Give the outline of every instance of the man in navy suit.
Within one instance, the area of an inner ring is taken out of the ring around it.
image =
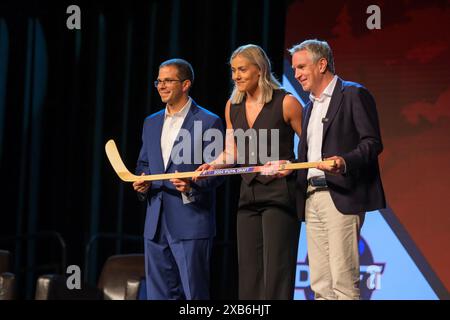
[[[383,150],[376,106],[374,99],[367,89],[357,83],[345,81],[336,76],[331,48],[326,42],[317,40],[307,40],[289,49],[295,77],[305,91],[310,92],[310,100],[305,109],[305,117],[298,152],[299,162],[310,161],[335,160],[335,164],[330,166],[322,165],[315,169],[297,171],[297,209],[300,217],[305,218],[306,226],[311,286],[316,299],[360,299],[359,283],[360,279],[358,243],[365,212],[385,208],[385,198],[379,171],[378,156]]]
[[[212,239],[215,235],[215,188],[224,180],[221,178],[206,178],[195,183],[186,179],[177,179],[151,182],[139,181],[133,184],[134,190],[147,201],[147,209],[144,234],[145,245],[147,298],[160,300],[173,299],[209,299],[209,288],[210,262]],[[207,145],[203,140],[204,131],[223,137],[223,127],[221,119],[216,115],[197,105],[188,95],[194,80],[193,68],[187,61],[180,59],[172,59],[162,63],[159,68],[158,80],[154,81],[162,100],[166,104],[166,108],[146,118],[143,126],[142,143],[136,170],[137,174],[154,174],[193,171],[203,162],[203,151]],[[185,148],[179,148],[181,142]]]

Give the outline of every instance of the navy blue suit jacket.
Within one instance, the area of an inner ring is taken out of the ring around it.
[[[224,179],[220,177],[210,177],[192,184],[194,201],[188,204],[184,204],[180,192],[176,190],[172,183],[168,180],[153,182],[147,194],[147,206],[144,237],[150,239],[154,239],[161,214],[165,215],[167,226],[172,237],[177,240],[210,238],[215,235],[215,189]],[[221,120],[218,116],[199,106],[193,101],[181,128],[189,131],[191,138],[191,156],[190,163],[174,164],[171,157],[165,170],[161,150],[161,138],[165,109],[158,112],[146,118],[143,128],[142,145],[137,164],[136,174],[155,174],[191,171],[197,169],[200,164],[194,162],[195,148],[200,148],[202,153],[208,142],[203,142],[203,134],[207,129],[212,128],[219,129],[223,137],[224,128]],[[194,121],[200,121],[202,129],[194,135]],[[181,142],[176,138],[175,144]]]
[[[385,197],[379,171],[378,156],[383,149],[375,101],[369,91],[361,85],[353,82],[343,81],[339,77],[332,95],[327,114],[323,121],[322,159],[336,155],[343,157],[346,163],[346,173],[337,175],[325,174],[330,193],[336,208],[343,213],[352,214],[384,208],[386,207]],[[298,170],[297,175],[297,208],[299,217],[304,218],[307,184],[307,170]],[[299,162],[307,161],[307,129],[311,113],[312,105],[311,100],[305,107],[306,111],[298,151]]]

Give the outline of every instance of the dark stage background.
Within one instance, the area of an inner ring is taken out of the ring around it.
[[[153,84],[161,61],[180,56],[191,62],[197,75],[191,95],[198,103],[223,117],[224,108],[231,86],[228,58],[237,46],[249,43],[260,44],[272,59],[274,72],[281,77],[283,63],[286,2],[282,1],[133,1],[129,2],[91,1],[19,1],[0,2],[0,159],[2,183],[1,199],[0,248],[10,250],[12,254],[12,270],[18,278],[19,298],[33,298],[36,279],[42,273],[65,272],[65,265],[80,265],[86,280],[95,285],[102,265],[108,256],[119,253],[143,252],[141,237],[145,215],[144,205],[138,202],[131,186],[120,182],[107,161],[104,152],[104,144],[110,138],[114,138],[128,168],[134,168],[141,142],[141,131],[144,117],[164,107]],[[235,212],[240,178],[232,178],[218,190],[217,213],[218,228],[213,257],[212,278],[212,298],[237,298],[237,272],[235,230]],[[67,6],[77,4],[81,10],[81,30],[67,30]]]

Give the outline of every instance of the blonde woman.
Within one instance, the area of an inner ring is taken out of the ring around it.
[[[266,176],[255,174],[244,174],[242,178],[237,216],[238,257],[239,267],[239,299],[292,299],[294,286],[299,229],[300,224],[297,218],[295,206],[295,174],[289,171],[284,171],[274,176]],[[266,154],[259,147],[261,138],[267,150],[275,150],[278,157],[270,160],[294,160],[294,134],[301,135],[302,108],[298,101],[284,90],[272,74],[270,62],[264,50],[257,45],[249,44],[237,48],[230,57],[230,64],[234,86],[230,99],[226,102],[225,113],[227,129],[227,141],[225,151],[212,163],[202,165],[199,170],[224,167],[223,163],[237,162],[245,166],[266,164]],[[239,148],[237,144],[237,131],[246,133],[245,144]],[[278,139],[272,139],[275,130],[278,135]]]

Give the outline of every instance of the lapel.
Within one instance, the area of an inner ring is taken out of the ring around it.
[[[189,110],[183,122],[181,129],[184,129],[190,132],[195,120],[197,120],[196,114],[199,110],[197,105],[193,99],[192,100],[191,105]],[[170,167],[172,163],[172,156],[170,156],[170,157],[164,172],[167,172]],[[177,135],[177,136],[174,143],[179,140],[179,135]],[[172,148],[170,149],[173,149],[173,145]]]
[[[154,152],[156,160],[157,172],[164,172],[164,165],[162,156],[161,145],[161,139],[162,131],[164,120],[164,110],[158,115],[156,116],[160,117],[157,119],[153,134],[156,139],[150,139],[151,142],[152,140],[152,149],[151,147],[152,152]]]
[[[310,101],[309,101],[305,108],[306,109],[306,113],[304,118],[303,129],[302,127],[302,132],[307,130],[311,114],[313,105],[314,104]]]
[[[342,80],[338,78],[334,89],[331,98],[328,110],[325,118],[328,119],[324,124],[323,127],[323,141],[322,139],[323,142],[325,138],[328,130],[332,122],[338,111],[342,101],[343,95],[342,91],[344,90],[344,86]]]
[[[298,154],[304,154],[306,152],[307,148],[307,131],[310,118],[312,110],[313,104],[309,98],[308,99],[309,101],[305,107],[306,111],[302,127],[302,132],[300,141],[301,145],[302,152]]]

